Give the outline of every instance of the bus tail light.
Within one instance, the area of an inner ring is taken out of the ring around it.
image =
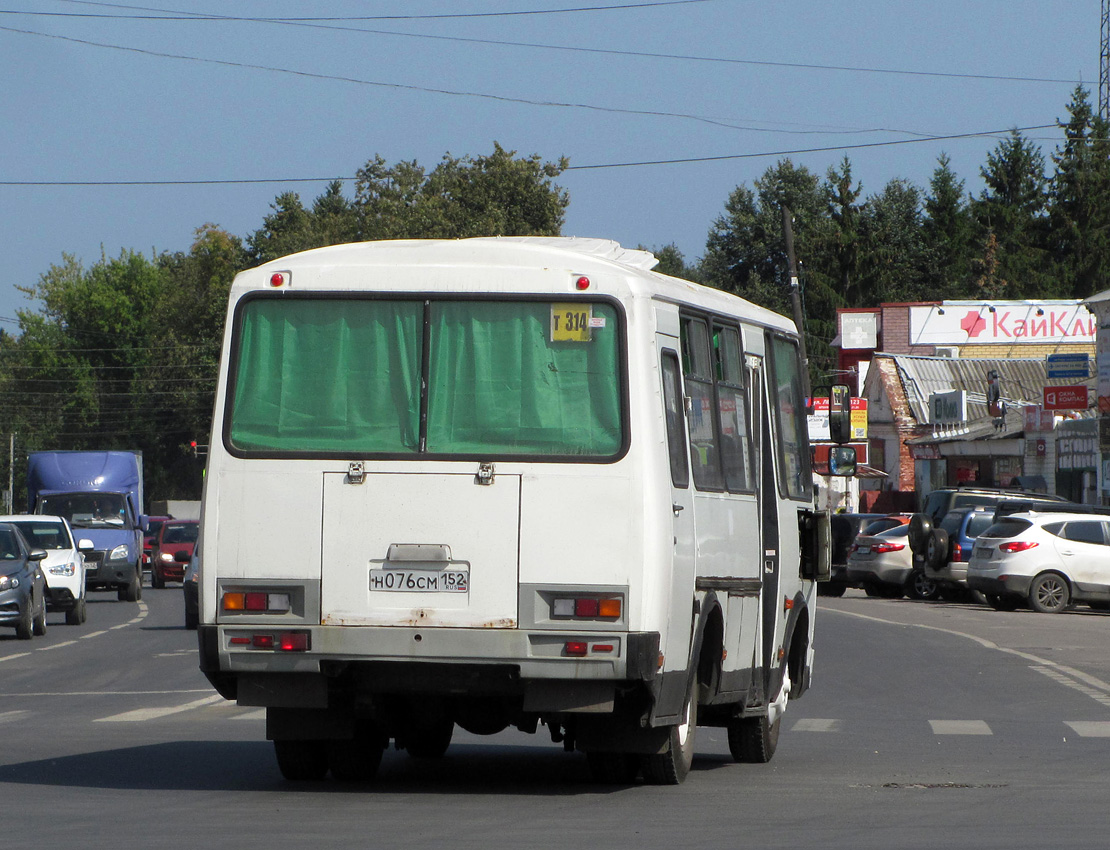
[[[584,595],[571,597],[556,597],[552,602],[552,614],[554,618],[568,618],[594,620],[598,619],[609,620],[617,620],[621,617],[623,608],[623,600],[618,597],[599,597],[595,595]]]
[[[233,591],[224,593],[222,599],[222,610],[230,612],[242,612],[276,614],[282,614],[289,613],[291,609],[291,598],[289,593],[274,593],[263,591],[253,591],[247,592]]]

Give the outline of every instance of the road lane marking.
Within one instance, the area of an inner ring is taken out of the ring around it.
[[[98,630],[100,631],[91,632],[81,636],[82,640],[88,639],[102,635],[108,633],[108,630]]]
[[[1080,681],[1100,691],[1110,694],[1110,684],[1094,676],[1051,660],[1038,657],[1030,653],[1002,646],[984,638],[967,633],[941,627],[921,624],[901,623],[873,616],[831,608],[823,608],[822,612],[829,612],[904,628],[917,628],[939,632],[971,640],[986,648],[1009,654],[1055,670]]]
[[[132,691],[87,691],[65,692],[10,692],[0,693],[0,697],[4,698],[25,697],[55,697],[104,696],[108,697],[121,696],[177,695],[184,694],[211,693],[211,688],[199,688],[195,689],[150,690]]]
[[[25,657],[30,655],[30,652],[24,652],[22,653],[18,653],[2,657],[0,657],[0,662],[12,660]]]
[[[928,720],[934,735],[992,735],[993,733],[987,723],[981,720]]]
[[[1066,725],[1070,726],[1080,737],[1099,737],[1110,738],[1110,721],[1065,721]]]
[[[1055,681],[1094,699],[1104,705],[1110,708],[1110,695],[1085,685],[1058,671],[1040,666],[1030,666],[1031,669],[1048,677]]]
[[[221,695],[217,694],[212,696],[181,705],[167,707],[138,709],[102,718],[97,718],[92,722],[138,722],[156,719],[191,710],[225,700]]]
[[[68,640],[49,646],[37,648],[37,651],[50,651],[67,646],[76,644],[78,640]]]
[[[837,719],[830,719],[808,718],[798,720],[792,728],[792,731],[799,732],[837,732],[841,730],[842,721]]]
[[[26,710],[11,710],[13,711],[0,712],[0,724],[11,722],[17,720],[26,715],[30,714],[30,711]]]
[[[259,709],[239,714],[237,714],[230,719],[234,720],[265,720],[266,715],[266,711],[263,707]]]

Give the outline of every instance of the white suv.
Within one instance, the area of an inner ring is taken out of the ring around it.
[[[985,594],[989,603],[998,610],[1012,610],[1024,600],[1037,612],[1060,613],[1078,600],[1100,610],[1110,609],[1110,516],[1091,514],[1026,512],[1011,515],[992,525],[976,539],[967,572],[968,586]]]
[[[75,543],[69,523],[63,517],[40,515],[13,515],[0,517],[0,521],[11,523],[17,527],[31,548],[43,548],[48,555],[40,564],[47,586],[47,611],[64,611],[67,625],[80,625],[86,621],[87,613],[84,557],[81,550],[93,550],[93,542],[85,538]]]

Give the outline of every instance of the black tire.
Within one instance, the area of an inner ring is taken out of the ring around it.
[[[363,724],[353,739],[329,741],[326,746],[326,760],[333,777],[337,780],[345,782],[365,782],[373,779],[377,772],[387,742],[373,724]]]
[[[635,783],[640,773],[640,757],[634,754],[599,752],[588,752],[587,759],[592,776],[597,783],[608,785],[629,785]]]
[[[425,759],[435,759],[442,758],[448,749],[453,735],[454,723],[450,718],[443,718],[430,727],[421,729],[405,737],[405,748],[411,757]]]
[[[646,783],[658,785],[677,785],[682,783],[688,774],[692,764],[694,754],[697,723],[697,698],[698,690],[696,676],[692,676],[684,711],[683,723],[670,727],[667,746],[664,752],[640,756],[640,764]]]
[[[32,625],[32,631],[35,636],[43,636],[47,633],[46,610],[46,604],[45,599],[40,599],[41,606],[38,614],[33,616]]]
[[[781,726],[781,713],[772,723],[768,716],[737,718],[730,721],[727,728],[729,748],[735,761],[743,763],[768,763],[776,752]]]
[[[81,596],[70,609],[65,612],[65,620],[67,625],[80,625],[86,622],[87,616],[87,603],[85,598]]]
[[[1002,612],[1011,612],[1016,610],[1021,602],[1018,599],[1009,595],[985,594],[986,603],[993,609]]]
[[[142,590],[141,571],[137,569],[132,578],[130,583],[124,588],[119,589],[117,596],[120,601],[136,602],[142,599]]]
[[[828,582],[822,582],[817,584],[817,592],[819,596],[836,597],[842,597],[846,590],[846,585],[840,583]]]
[[[20,617],[16,624],[15,629],[17,638],[21,640],[30,640],[33,633],[33,618],[31,610],[33,602],[33,598],[29,597],[26,605],[20,613]]]
[[[1061,613],[1069,608],[1071,600],[1070,587],[1066,578],[1059,574],[1049,572],[1037,576],[1030,585],[1029,592],[1029,603],[1033,610],[1042,613]]]
[[[933,569],[939,569],[947,565],[950,545],[948,532],[942,528],[934,528],[925,540],[924,545],[924,557],[925,565]]]
[[[932,601],[938,599],[941,595],[941,588],[940,584],[925,574],[923,570],[913,570],[906,584],[906,594],[912,599],[920,601]]]
[[[329,768],[327,742],[316,740],[274,740],[275,753],[280,771],[285,779],[295,781],[319,781],[325,777]]]
[[[925,544],[933,529],[932,519],[928,514],[916,513],[910,518],[908,534],[909,542],[912,552],[919,554],[924,554]]]

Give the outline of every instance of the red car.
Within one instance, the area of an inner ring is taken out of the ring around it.
[[[142,561],[142,568],[144,572],[151,571],[151,555],[155,540],[164,522],[173,519],[171,516],[150,516],[148,519],[148,529],[144,533],[144,537]]]
[[[182,552],[186,553],[185,561],[191,556],[197,540],[199,531],[199,522],[195,520],[183,520],[171,519],[163,523],[153,544],[151,559],[152,579],[152,587],[163,588],[167,581],[183,582],[185,565],[177,556]]]

